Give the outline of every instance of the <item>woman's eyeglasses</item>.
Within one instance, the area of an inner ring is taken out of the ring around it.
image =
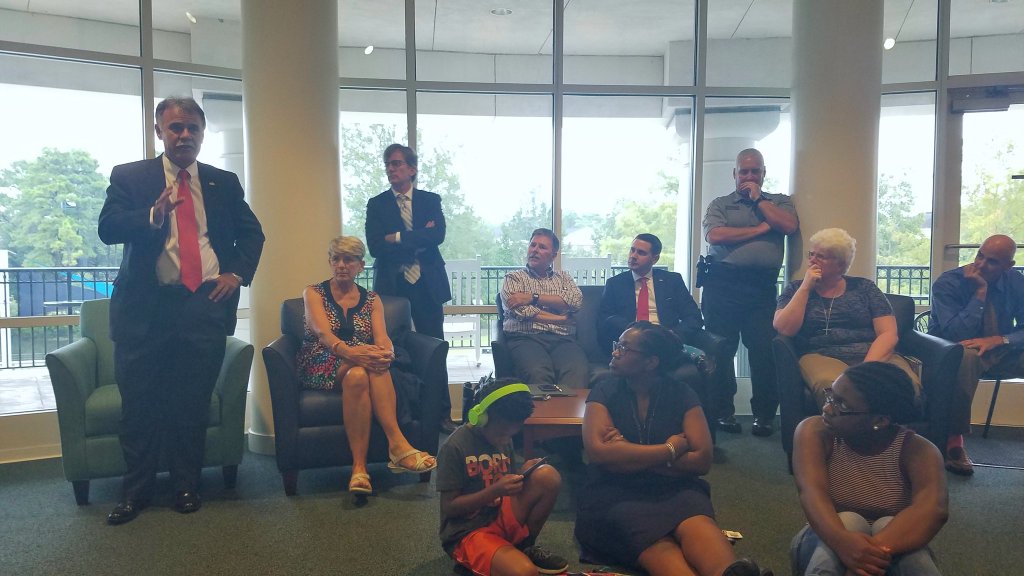
[[[628,352],[634,352],[640,354],[645,354],[645,352],[639,349],[631,348],[617,340],[612,343],[613,351],[618,351],[623,353]]]
[[[832,387],[824,389],[824,398],[825,404],[830,405],[833,409],[835,416],[862,415],[870,414],[870,411],[863,411],[851,410],[834,398]]]
[[[812,251],[808,251],[807,256],[808,260],[815,259],[815,258],[819,260],[826,261],[830,261],[834,259],[834,257],[824,253]]]

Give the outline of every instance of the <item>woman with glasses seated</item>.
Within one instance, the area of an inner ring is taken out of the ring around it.
[[[907,360],[893,351],[898,341],[897,323],[891,305],[878,287],[869,279],[846,275],[855,255],[856,242],[844,229],[830,228],[817,232],[809,239],[808,266],[804,279],[790,283],[779,298],[773,324],[779,334],[795,338],[801,374],[815,396],[819,407],[824,403],[824,390],[849,366],[867,361],[889,362],[905,370],[914,383],[915,390],[920,390],[920,381]]]
[[[712,460],[712,445],[707,422],[695,393],[685,384],[669,377],[683,360],[681,340],[669,330],[649,322],[632,323],[613,345],[610,373],[599,377],[588,397],[583,424],[583,439],[588,462],[588,479],[578,498],[579,509],[574,533],[581,546],[581,558],[593,562],[639,567],[651,575],[758,576],[762,573],[751,560],[737,560],[731,546],[715,522],[709,486],[701,477],[709,471]]]
[[[928,545],[947,520],[947,493],[942,455],[934,445],[900,424],[917,419],[914,388],[906,373],[893,365],[879,362],[865,362],[849,368],[824,392],[825,404],[821,415],[805,419],[796,429],[793,462],[795,480],[808,525],[794,538],[791,551],[795,574],[818,575],[870,575],[895,574],[915,576],[940,574]]]
[[[436,467],[435,457],[412,447],[398,426],[396,411],[396,394],[391,372],[395,351],[386,329],[383,306],[377,294],[356,284],[355,277],[364,270],[365,246],[359,238],[345,235],[331,241],[328,252],[333,277],[303,290],[305,328],[303,342],[297,356],[297,368],[302,386],[311,389],[341,390],[343,421],[353,460],[352,472],[348,488],[351,493],[361,495],[373,493],[366,465],[372,419],[376,418],[387,438],[390,460],[387,467],[394,472],[428,472]]]

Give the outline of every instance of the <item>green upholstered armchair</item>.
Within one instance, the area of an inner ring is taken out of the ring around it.
[[[109,331],[109,300],[84,301],[81,310],[81,339],[48,354],[46,360],[56,400],[62,450],[63,467],[66,479],[72,483],[78,505],[88,504],[90,479],[122,476],[125,467],[118,435],[122,401],[114,377],[113,343]],[[233,337],[227,337],[225,357],[211,400],[204,466],[222,466],[225,485],[231,489],[234,485],[244,446],[244,421],[247,385],[254,352],[253,346]]]

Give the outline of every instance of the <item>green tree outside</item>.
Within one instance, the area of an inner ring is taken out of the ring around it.
[[[2,246],[14,252],[12,260],[18,265],[27,267],[92,266],[117,266],[120,260],[120,250],[103,244],[97,235],[97,220],[104,201],[107,179],[97,171],[98,163],[88,152],[80,150],[63,151],[53,148],[45,148],[37,159],[17,161],[0,172],[0,187],[8,187],[17,191],[10,195],[0,194],[0,241]]]

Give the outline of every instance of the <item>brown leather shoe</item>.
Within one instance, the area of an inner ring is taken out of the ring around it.
[[[965,476],[973,475],[974,472],[973,463],[963,447],[956,446],[947,450],[945,458],[945,468],[952,473]]]

